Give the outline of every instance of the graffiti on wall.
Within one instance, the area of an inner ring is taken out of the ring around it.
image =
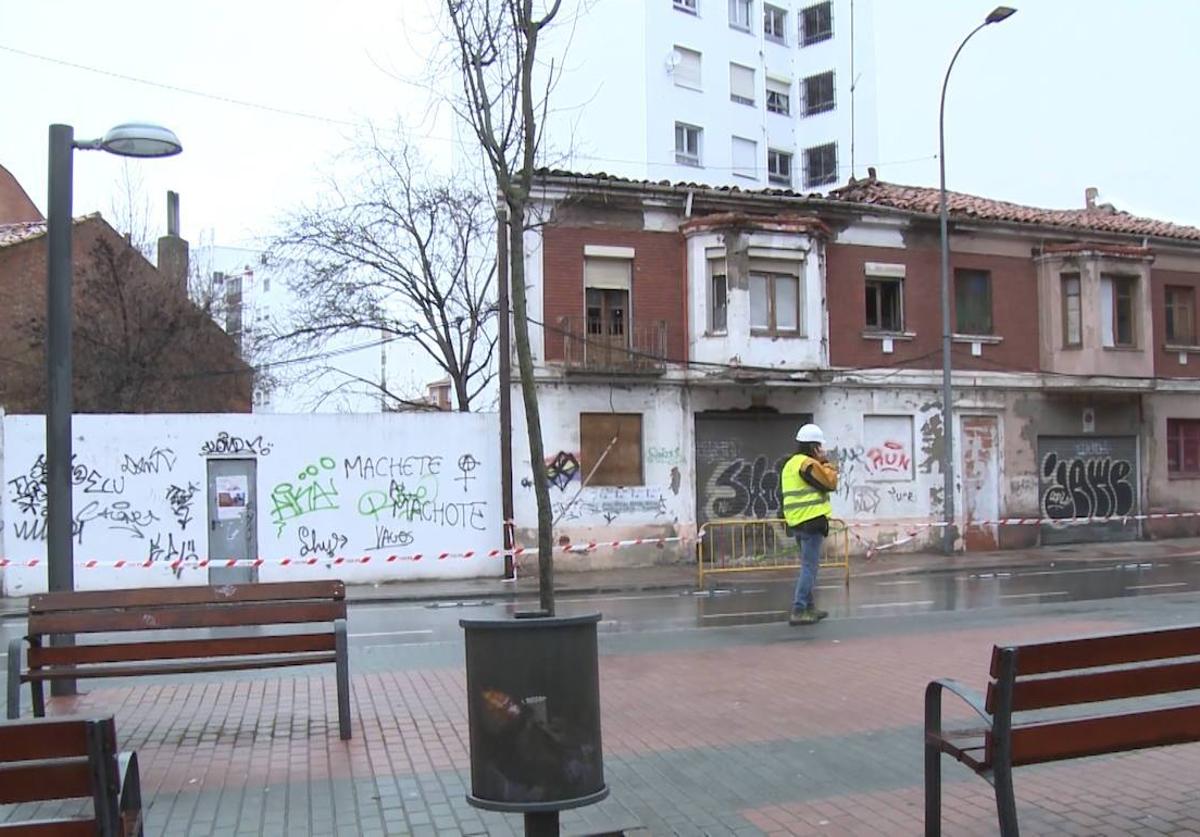
[[[1043,457],[1042,466],[1043,488],[1041,505],[1046,518],[1058,520],[1080,518],[1100,518],[1121,517],[1135,513],[1136,490],[1130,479],[1134,468],[1130,461],[1106,455],[1065,458],[1055,451],[1050,451]]]
[[[611,524],[626,516],[636,517],[640,520],[664,518],[669,514],[667,501],[660,488],[648,487],[606,487],[588,488],[574,501],[556,502],[552,504],[553,517],[562,521],[574,522],[603,520],[607,524]]]
[[[481,449],[495,434],[494,419],[487,416],[399,416],[341,417],[80,416],[77,420],[72,479],[74,502],[72,528],[77,560],[100,562],[89,578],[115,584],[161,583],[162,574],[118,577],[108,561],[140,561],[151,565],[209,556],[210,456],[223,453],[257,456],[258,496],[249,498],[263,513],[245,517],[256,529],[258,555],[267,560],[302,557],[328,559],[379,550],[397,554],[489,550],[500,532],[498,474]],[[45,559],[47,528],[47,478],[44,452],[44,423],[24,416],[2,418],[7,473],[0,487],[3,550],[9,555]],[[495,560],[436,565],[425,562],[376,562],[340,570],[360,580],[413,576],[468,576],[495,572]],[[46,589],[45,566],[12,570],[0,577],[5,590],[27,593]]]
[[[713,473],[705,487],[708,500],[709,519],[718,519],[738,517],[752,517],[760,519],[779,517],[781,513],[780,474],[789,457],[780,457],[773,460],[763,454],[751,460],[739,458],[727,463]]]
[[[866,454],[866,459],[870,473],[880,475],[903,475],[907,478],[911,478],[911,458],[904,443],[900,441],[890,439],[885,441],[881,445],[870,448]]]
[[[580,470],[578,459],[574,453],[563,451],[559,451],[555,456],[546,462],[546,477],[549,486],[557,488],[560,492],[565,491],[570,484],[577,478]]]

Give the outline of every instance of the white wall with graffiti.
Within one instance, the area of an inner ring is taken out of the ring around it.
[[[188,565],[210,555],[210,533],[245,539],[265,561],[258,571],[258,580],[333,578],[362,583],[428,578],[488,577],[503,574],[502,557],[458,557],[466,551],[485,552],[501,545],[498,420],[493,414],[412,413],[373,415],[218,415],[78,416],[74,418],[73,525],[77,589],[207,583],[209,570]],[[4,595],[26,595],[46,589],[46,498],[43,417],[7,415],[0,423],[0,554],[18,564],[1,570]],[[213,476],[212,461],[241,462],[251,476]],[[118,562],[150,566],[113,566]],[[18,565],[38,560],[34,568]]]

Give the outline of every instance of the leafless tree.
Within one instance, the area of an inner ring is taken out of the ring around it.
[[[293,212],[271,249],[273,254],[297,264],[291,283],[301,307],[280,338],[307,347],[319,347],[338,336],[359,335],[365,340],[387,340],[415,346],[450,379],[457,410],[470,411],[494,379],[495,332],[494,259],[490,257],[490,202],[481,195],[430,175],[403,136],[385,144],[374,135],[361,149],[359,170],[350,186],[333,181],[329,195],[316,205]],[[392,406],[418,406],[420,400],[359,376],[349,375],[339,385],[375,387]]]
[[[538,39],[559,13],[562,0],[540,0],[536,13],[533,0],[446,0],[453,49],[463,88],[461,98],[452,103],[459,115],[470,125],[490,169],[502,208],[499,221],[506,225],[514,320],[514,335],[526,419],[538,520],[538,558],[541,609],[553,613],[552,519],[540,419],[527,319],[524,232],[544,119],[555,77],[555,66],[538,67]]]
[[[111,231],[87,237],[86,248],[77,256],[73,310],[74,368],[74,409],[79,412],[114,413],[165,412],[228,412],[248,409],[251,371],[240,359],[233,344],[202,308],[193,304],[178,287],[167,282],[131,243]],[[22,360],[22,374],[8,376],[0,393],[9,410],[38,412],[44,409],[45,378],[41,359],[46,337],[45,317],[40,311],[16,326],[11,347],[0,339],[0,351]]]

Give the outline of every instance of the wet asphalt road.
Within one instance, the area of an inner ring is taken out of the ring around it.
[[[1148,619],[1166,606],[1170,621],[1200,621],[1200,558],[1180,557],[1168,563],[1073,563],[1060,561],[1004,572],[975,574],[965,572],[855,578],[847,588],[837,572],[823,572],[818,585],[818,603],[832,615],[820,627],[822,634],[866,635],[902,631],[907,627],[927,629],[931,620],[941,620],[949,631],[959,624],[1002,623],[1023,613],[1068,610],[1081,613],[1116,609],[1143,613]],[[812,635],[810,629],[790,629],[783,623],[791,598],[793,579],[750,575],[717,577],[714,588],[705,592],[646,592],[561,596],[555,601],[560,615],[600,612],[601,653],[635,653],[675,647],[780,641]],[[457,665],[463,660],[461,619],[503,618],[535,606],[534,602],[459,601],[352,604],[349,622],[353,666],[378,669]],[[23,619],[0,621],[0,664],[6,663],[7,642],[25,631]],[[290,670],[263,672],[273,678]],[[206,632],[188,631],[185,636],[204,636]]]

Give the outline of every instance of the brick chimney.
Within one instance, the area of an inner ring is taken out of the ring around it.
[[[1092,210],[1096,209],[1096,201],[1098,197],[1098,189],[1095,187],[1087,187],[1085,190],[1085,206],[1087,210]]]
[[[158,272],[168,281],[172,283],[186,296],[188,292],[189,250],[187,241],[179,236],[179,197],[177,192],[167,191],[167,235],[158,239]]]

